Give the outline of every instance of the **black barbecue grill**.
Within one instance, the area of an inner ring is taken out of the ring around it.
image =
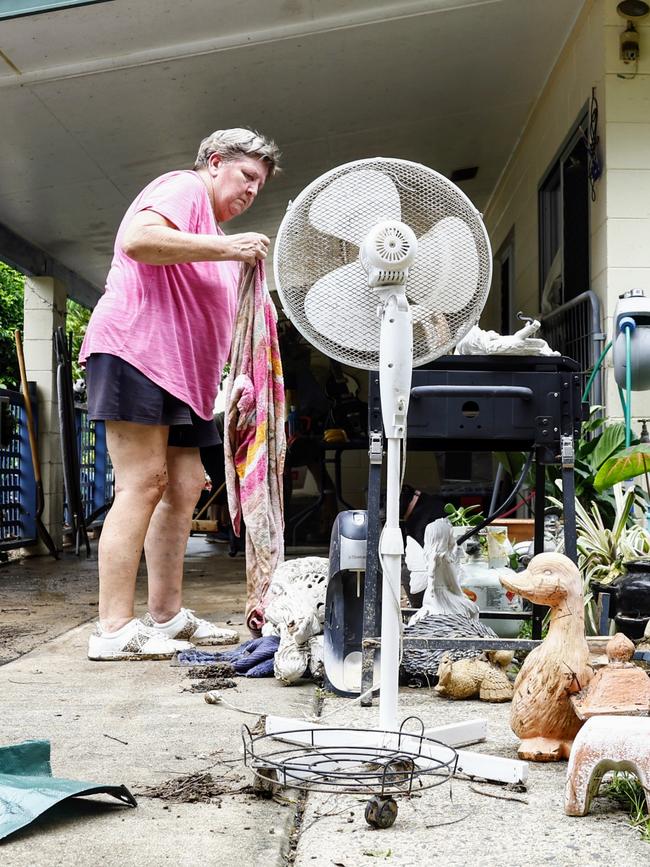
[[[542,463],[559,463],[562,436],[578,437],[583,416],[581,398],[582,379],[577,363],[565,357],[495,356],[447,356],[427,366],[414,370],[408,419],[408,439],[426,438],[445,442],[435,444],[436,450],[461,450],[527,451],[534,448],[543,450]]]
[[[565,553],[577,562],[573,473],[574,444],[587,408],[581,401],[583,378],[578,363],[564,356],[446,356],[413,371],[411,397],[408,416],[408,448],[441,451],[532,451],[535,463],[535,492],[538,505],[544,502],[545,464],[562,465],[562,493],[558,492],[563,500]],[[367,552],[364,595],[361,693],[368,691],[373,683],[374,652],[380,644],[377,635],[380,574],[378,569],[379,513],[383,440],[378,374],[371,372],[369,390],[370,452]],[[535,514],[534,551],[543,552],[544,508],[536,508]],[[534,605],[532,617],[533,640],[540,639],[544,609]],[[404,639],[421,643],[427,639]]]

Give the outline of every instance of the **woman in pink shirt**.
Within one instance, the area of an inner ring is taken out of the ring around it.
[[[181,605],[183,560],[194,508],[205,480],[198,448],[220,442],[212,416],[214,401],[231,344],[240,263],[252,264],[268,255],[269,238],[254,232],[226,236],[219,225],[246,211],[278,167],[279,151],[273,141],[247,129],[218,130],[202,141],[193,171],[172,171],[152,181],[133,201],[119,227],[105,291],[91,317],[79,359],[86,364],[90,419],[105,420],[108,447],[115,473],[115,499],[105,521],[99,545],[99,622],[89,641],[88,657],[95,660],[166,658],[194,643],[213,644],[235,642],[238,634],[196,617]],[[143,547],[148,571],[148,612],[142,620],[133,617],[136,575]]]

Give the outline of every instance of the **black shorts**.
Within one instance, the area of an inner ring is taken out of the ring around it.
[[[86,381],[88,397],[88,416],[89,420],[127,421],[139,424],[169,426],[168,445],[178,447],[205,447],[220,444],[221,440],[214,420],[203,420],[186,404],[157,385],[133,366],[119,357],[102,353],[96,353],[89,356],[86,363]]]

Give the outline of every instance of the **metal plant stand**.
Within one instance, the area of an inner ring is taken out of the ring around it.
[[[424,735],[424,725],[419,718],[411,716],[405,719],[397,732],[386,732],[374,730],[321,727],[293,729],[254,736],[246,724],[242,728],[245,764],[267,785],[270,781],[282,786],[323,793],[345,793],[370,796],[364,812],[368,824],[377,828],[388,828],[395,822],[398,810],[396,799],[442,784],[454,775],[459,757],[454,748]],[[408,726],[415,726],[417,731],[409,731]]]

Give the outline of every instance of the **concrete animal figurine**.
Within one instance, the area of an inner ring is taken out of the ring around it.
[[[274,657],[274,673],[276,678],[286,684],[294,683],[310,671],[314,676],[322,667],[322,651],[317,640],[322,638],[329,559],[318,557],[304,557],[282,563],[275,571],[269,589],[265,613],[266,621],[262,629],[263,635],[280,635],[280,643]],[[316,653],[312,660],[312,652]]]
[[[603,774],[609,770],[631,772],[637,776],[645,792],[647,809],[650,810],[650,718],[629,716],[594,716],[586,722],[575,738],[568,765],[565,793],[565,814],[572,816],[582,816],[588,813],[592,799],[597,794]]]
[[[404,638],[495,638],[497,648],[499,639],[494,631],[482,621],[464,616],[466,615],[429,615],[412,624],[405,626],[403,634]],[[438,670],[444,656],[447,655],[453,660],[481,657],[481,651],[468,649],[448,650],[404,645],[400,670],[403,680],[411,685],[431,686],[436,681]]]
[[[404,631],[404,637],[440,638],[445,637],[496,637],[496,633],[479,621],[479,607],[465,595],[461,588],[458,573],[459,552],[453,533],[453,528],[447,519],[441,518],[429,523],[426,528],[423,549],[410,538],[410,568],[426,582],[422,607],[411,617]],[[445,653],[442,649],[432,651],[424,648],[405,647],[402,658],[402,672],[410,683],[422,682],[430,685],[436,679],[439,666]],[[469,650],[448,654],[452,660],[469,657],[475,658],[481,656],[480,651]]]
[[[481,700],[489,702],[502,702],[511,700],[513,693],[513,687],[505,672],[513,657],[512,651],[490,651],[486,654],[487,658],[481,657],[452,661],[446,654],[438,670],[438,685],[434,688],[440,695],[454,699],[466,699],[478,696]]]
[[[276,678],[286,685],[292,684],[307,674],[309,666],[312,646],[312,640],[322,632],[322,625],[317,614],[313,612],[294,621],[280,624],[280,643],[274,657],[274,674]]]
[[[556,761],[568,758],[573,740],[582,724],[574,709],[570,698],[588,684],[594,672],[588,664],[589,651],[584,631],[582,580],[576,565],[566,556],[556,553],[543,553],[534,557],[524,572],[500,578],[503,586],[531,601],[551,608],[549,630],[546,639],[528,655],[515,681],[510,720],[512,729],[521,740],[518,752],[519,758],[534,761]]]

